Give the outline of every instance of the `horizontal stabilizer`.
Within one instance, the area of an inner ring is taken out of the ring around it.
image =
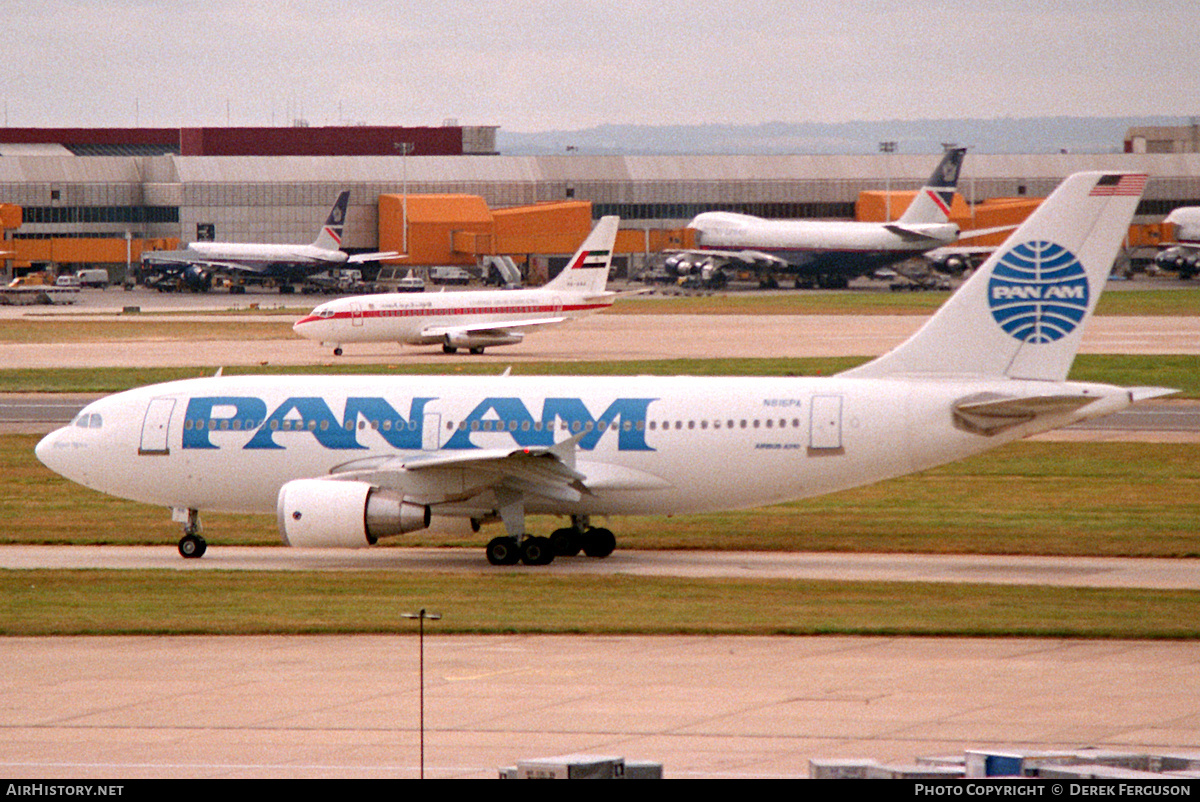
[[[987,393],[962,399],[953,405],[953,412],[956,425],[969,432],[991,436],[1041,417],[1072,412],[1097,400],[1096,395],[1056,395],[1015,397]]]
[[[362,253],[349,256],[347,262],[350,264],[358,264],[367,262],[402,258],[407,259],[409,256],[393,251],[385,252]]]
[[[942,240],[923,231],[910,229],[900,225],[894,224],[885,224],[884,228],[890,232],[897,235],[907,242],[918,242],[922,241],[941,242]]]
[[[1171,388],[1141,386],[1125,388],[1129,391],[1131,401],[1136,403],[1142,401],[1175,394],[1181,391],[1177,389]]]

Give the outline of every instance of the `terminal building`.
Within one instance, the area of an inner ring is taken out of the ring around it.
[[[72,269],[86,265],[124,266],[138,260],[143,250],[170,249],[198,239],[243,242],[311,243],[339,191],[352,191],[342,246],[349,251],[381,250],[381,239],[394,238],[396,204],[380,198],[441,195],[476,196],[492,210],[556,203],[566,210],[561,237],[549,237],[541,245],[568,254],[579,241],[576,203],[589,203],[592,220],[613,213],[623,218],[619,250],[644,255],[681,244],[687,222],[703,210],[732,210],[772,218],[855,219],[860,193],[919,189],[937,160],[933,154],[810,155],[506,156],[495,152],[495,126],[427,128],[349,126],[336,128],[48,129],[0,129],[0,203],[20,207],[20,224],[2,231],[11,266],[18,270],[45,267]],[[1200,152],[1138,143],[1110,154],[967,155],[958,190],[968,205],[996,198],[1044,198],[1069,173],[1091,169],[1144,171],[1151,176],[1135,223],[1154,225],[1175,207],[1200,205]],[[469,243],[452,261],[464,262],[496,250],[495,237],[463,236],[454,241]],[[540,225],[556,229],[553,213],[537,216]]]

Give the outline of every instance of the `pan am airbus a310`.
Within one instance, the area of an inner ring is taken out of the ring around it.
[[[590,525],[595,516],[698,513],[771,504],[855,487],[965,458],[1026,436],[1105,415],[1171,390],[1066,381],[1084,326],[1102,290],[1145,183],[1145,175],[1091,172],[1070,176],[912,338],[884,356],[833,377],[801,378],[418,376],[220,376],[159,384],[109,396],[87,406],[72,424],[47,435],[35,449],[40,461],[74,482],[114,495],[171,508],[186,530],[179,547],[185,557],[203,554],[200,510],[275,512],[284,542],[296,547],[354,547],[429,527],[439,518],[502,523],[506,531],[486,545],[492,564],[546,564],[557,554],[609,555],[616,544],[611,530]],[[528,535],[524,517],[531,513],[566,515],[571,522],[548,537]]]

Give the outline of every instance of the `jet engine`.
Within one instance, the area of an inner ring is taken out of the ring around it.
[[[209,291],[212,288],[213,280],[211,273],[207,270],[201,267],[192,265],[185,269],[182,274],[182,278],[183,286],[193,292],[201,293]]]
[[[285,543],[295,547],[330,548],[361,547],[373,544],[380,538],[428,528],[431,521],[430,507],[413,503],[397,492],[378,488],[364,482],[321,479],[302,479],[286,483],[280,490],[277,501],[277,518],[280,532]]]
[[[520,343],[523,339],[523,334],[518,332],[503,334],[453,332],[445,335],[445,346],[449,348],[479,348]]]

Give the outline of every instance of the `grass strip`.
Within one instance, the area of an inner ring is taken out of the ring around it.
[[[638,360],[628,361],[565,361],[510,364],[513,375],[583,375],[810,376],[829,376],[858,365],[870,359],[864,356],[838,357]],[[0,392],[110,393],[154,383],[214,375],[217,365],[163,368],[33,368],[0,370]],[[1086,354],[1077,356],[1070,376],[1071,380],[1129,386],[1159,386],[1180,389],[1179,398],[1200,398],[1200,355],[1158,355]],[[226,367],[223,375],[263,375],[284,374],[307,375],[495,375],[510,365],[478,362],[443,363],[408,363],[400,361],[370,365],[332,362],[320,365],[263,365]]]
[[[418,575],[377,572],[62,571],[30,570],[0,572],[0,636],[251,634],[329,634],[413,632],[413,624],[401,614],[424,607],[444,616],[429,629],[436,634],[563,634],[880,635],[1190,639],[1200,636],[1200,592],[973,585],[769,580],[703,580],[676,578],[553,576],[490,570],[467,576]]]

